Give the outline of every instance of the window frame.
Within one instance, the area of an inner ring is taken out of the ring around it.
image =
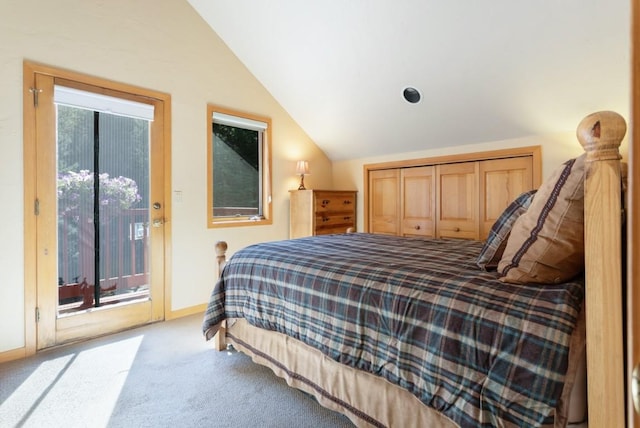
[[[271,191],[272,187],[271,140],[271,133],[272,123],[270,118],[254,114],[232,109],[211,104],[207,104],[207,228],[268,225],[272,224],[272,198]],[[268,127],[263,131],[262,146],[259,150],[261,154],[261,186],[263,214],[259,219],[254,216],[220,217],[214,217],[214,152],[213,129],[213,117],[215,113],[266,123]]]

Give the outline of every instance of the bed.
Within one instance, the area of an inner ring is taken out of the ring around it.
[[[608,245],[603,239],[616,239],[590,226],[594,215],[598,225],[612,223],[619,236],[620,176],[619,169],[620,117],[612,112],[599,112],[584,119],[577,132],[587,154],[560,167],[547,191],[529,195],[529,204],[506,216],[509,226],[494,224],[501,243],[459,240],[408,238],[359,233],[347,233],[256,244],[238,251],[225,263],[226,243],[219,243],[217,250],[222,273],[214,288],[204,319],[203,332],[208,340],[215,335],[220,349],[227,343],[252,356],[255,362],[268,366],[291,385],[315,396],[322,405],[345,414],[358,426],[394,427],[547,426],[565,426],[571,417],[570,406],[588,341],[585,296],[603,273],[615,283],[616,269],[591,267],[603,263],[601,254],[594,258],[589,244],[595,238],[599,246]],[[584,222],[569,214],[553,223],[552,237],[541,250],[532,251],[543,239],[531,240],[532,235],[543,237],[539,219],[572,203],[586,212]],[[618,201],[618,208],[605,205],[610,214],[589,212],[592,206],[604,208],[605,204],[591,200],[604,195]],[[589,191],[603,164],[613,165],[604,171],[607,180],[598,179],[598,192]],[[570,231],[558,251],[555,241],[558,233]],[[544,257],[562,260],[549,272]],[[487,267],[487,251],[497,264],[495,271]],[[595,354],[597,348],[587,348],[587,354]],[[500,254],[491,253],[499,246]]]

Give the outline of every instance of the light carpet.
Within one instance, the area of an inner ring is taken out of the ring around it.
[[[155,324],[39,353],[32,358],[0,364],[0,427],[113,427],[319,427],[353,427],[346,417],[321,407],[311,396],[290,387],[268,369],[254,363],[246,355],[235,352],[216,352],[200,333],[201,314]]]

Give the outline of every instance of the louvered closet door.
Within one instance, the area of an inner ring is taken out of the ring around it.
[[[479,191],[478,186],[479,162],[464,162],[459,163],[440,165],[436,166],[437,184],[437,236],[470,239],[479,239],[478,203]]]

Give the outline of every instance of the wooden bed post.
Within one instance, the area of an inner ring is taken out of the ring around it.
[[[217,277],[220,278],[223,268],[226,262],[226,253],[228,246],[225,241],[218,241],[215,245],[216,258],[217,264]],[[225,339],[226,331],[226,321],[222,321],[218,330],[216,334],[213,339],[214,341],[214,347],[219,351],[223,351],[226,347]]]
[[[624,377],[621,232],[621,179],[619,146],[626,132],[626,123],[619,114],[608,111],[592,113],[583,119],[577,128],[577,137],[587,154],[585,170],[585,198],[584,202],[585,230],[586,324],[587,373],[588,385],[588,413],[589,427],[625,427],[625,400]]]
[[[226,241],[218,241],[215,245],[216,258],[217,266],[217,277],[220,278],[222,270],[226,262],[226,253],[228,246]]]

